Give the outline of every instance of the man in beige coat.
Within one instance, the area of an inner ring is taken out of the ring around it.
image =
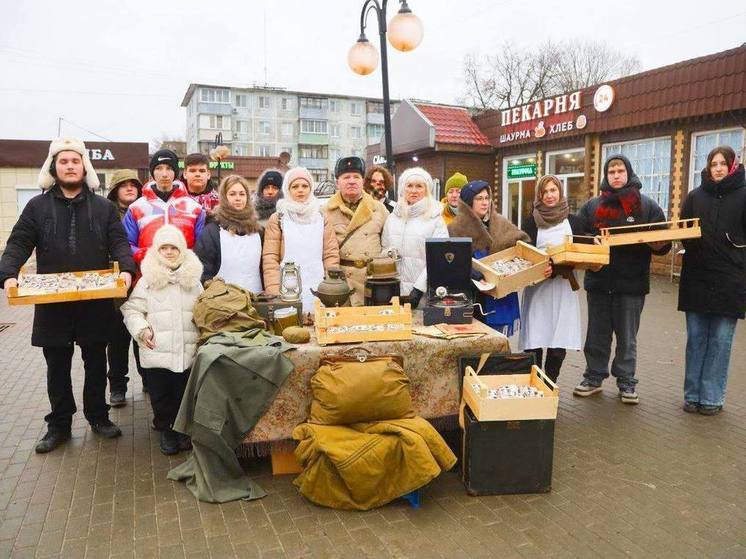
[[[389,212],[382,203],[363,191],[363,179],[365,172],[365,163],[360,157],[346,157],[338,160],[335,167],[337,191],[331,198],[326,206],[328,223],[334,230],[339,246],[340,264],[349,284],[355,291],[351,297],[351,305],[362,306],[364,302],[364,289],[368,262],[381,254],[381,233]]]

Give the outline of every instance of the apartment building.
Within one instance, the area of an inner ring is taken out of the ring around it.
[[[181,105],[186,108],[186,138],[188,151],[208,153],[218,134],[222,134],[222,144],[229,146],[233,155],[246,156],[277,157],[282,152],[290,153],[290,164],[307,167],[318,182],[332,177],[335,160],[348,154],[364,157],[366,145],[378,142],[383,134],[383,104],[380,99],[294,91],[269,87],[255,87],[245,88],[194,83],[189,86]],[[399,102],[395,101],[391,103],[392,115]]]

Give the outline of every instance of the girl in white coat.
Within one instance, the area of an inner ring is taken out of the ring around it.
[[[140,360],[147,377],[155,428],[161,432],[160,443],[161,450],[166,456],[192,447],[189,438],[172,430],[189,376],[190,368],[196,352],[196,345],[199,333],[193,322],[193,307],[202,290],[200,280],[202,265],[196,255],[187,248],[185,238],[179,229],[166,223],[154,235],[152,249],[148,251],[141,265],[142,276],[129,298],[121,307],[125,325],[140,347]]]
[[[395,252],[398,259],[397,266],[401,283],[401,294],[409,298],[412,308],[416,308],[423,294],[427,289],[427,278],[425,248],[425,240],[429,238],[449,238],[448,230],[442,216],[442,206],[435,198],[433,180],[429,173],[420,167],[406,169],[400,176],[398,183],[398,201],[393,211],[386,221],[382,234],[381,242],[384,253]]]

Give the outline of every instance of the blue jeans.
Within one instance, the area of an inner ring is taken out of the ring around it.
[[[724,402],[732,343],[737,321],[736,318],[726,317],[693,312],[686,312],[687,336],[684,393],[685,401],[707,406],[722,406]]]

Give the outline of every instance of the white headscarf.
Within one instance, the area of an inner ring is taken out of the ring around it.
[[[314,192],[316,187],[314,179],[308,170],[303,167],[294,167],[285,173],[282,186],[283,198],[277,201],[277,212],[288,216],[294,221],[298,223],[312,223],[321,217],[319,200],[315,197]],[[292,200],[289,189],[292,183],[298,178],[302,178],[308,181],[310,187],[310,191],[308,199],[302,203]]]

